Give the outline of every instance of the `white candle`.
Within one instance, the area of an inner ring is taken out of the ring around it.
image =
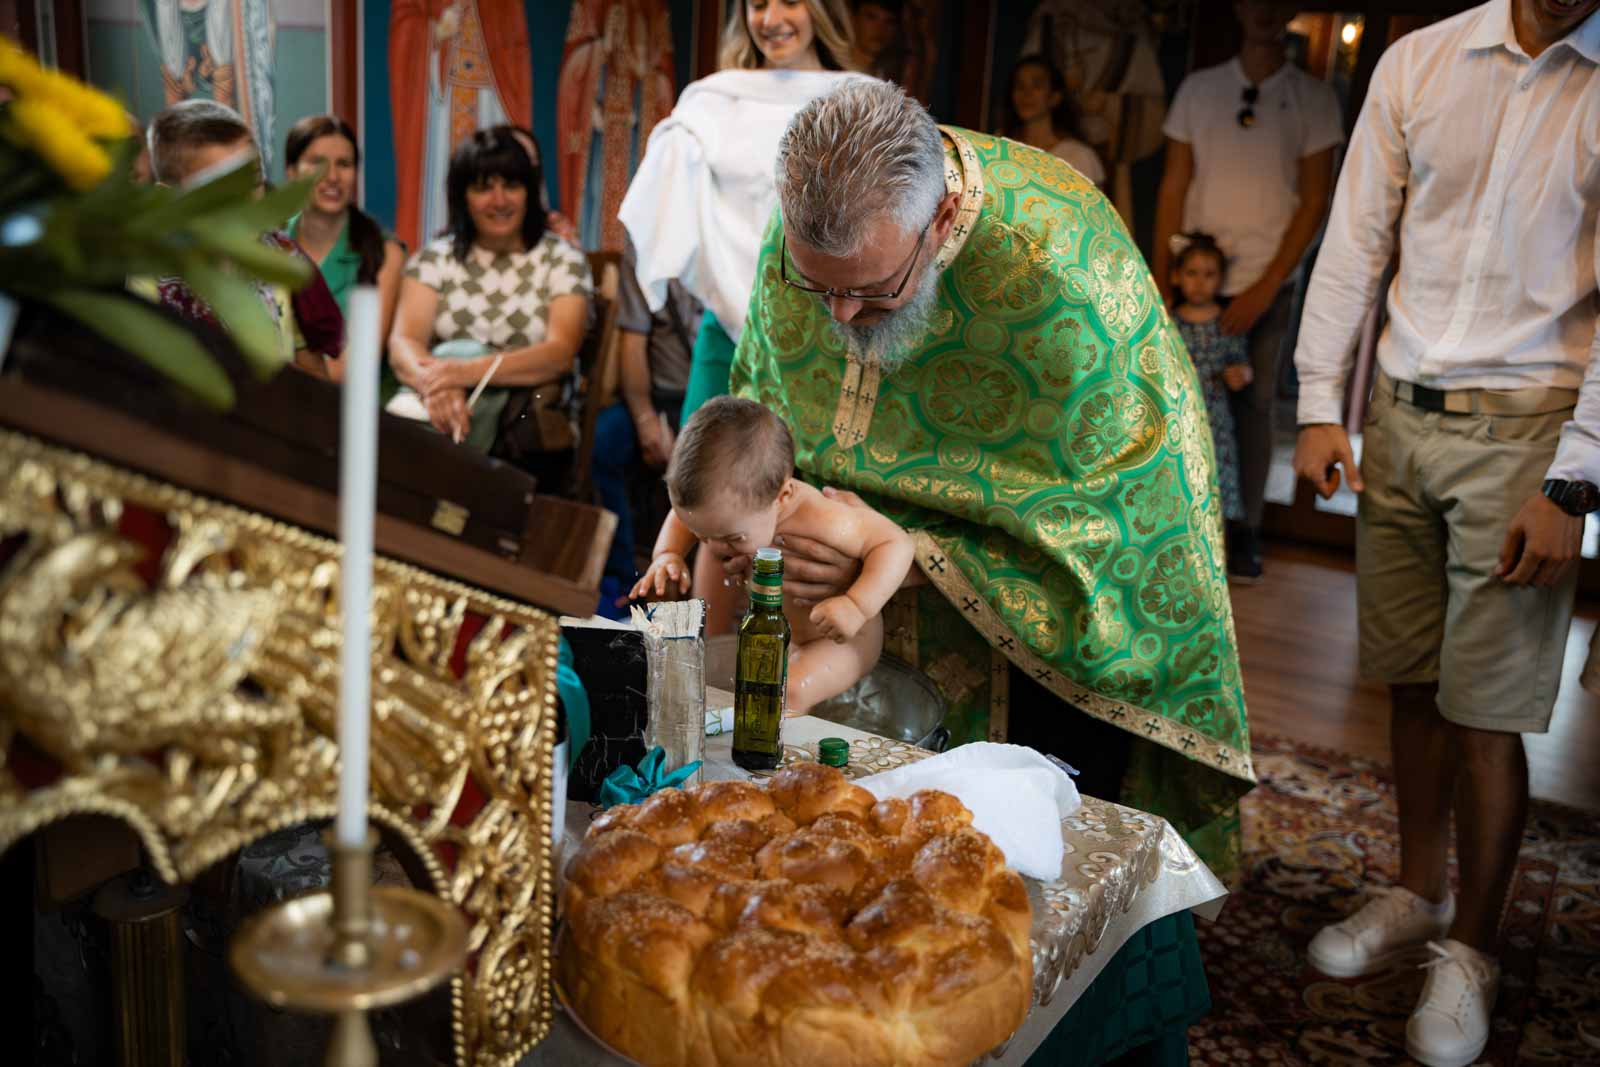
[[[358,286],[351,292],[346,319],[340,453],[340,532],[343,549],[341,592],[343,639],[338,736],[340,771],[336,833],[339,845],[361,846],[367,833],[371,659],[371,598],[377,452],[379,328],[380,298],[375,286]]]

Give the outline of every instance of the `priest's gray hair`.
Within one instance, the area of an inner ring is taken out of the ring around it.
[[[887,214],[906,232],[916,232],[929,223],[945,193],[945,155],[938,127],[925,109],[894,83],[862,78],[850,80],[807,104],[797,113],[780,141],[775,176],[785,231],[791,240],[802,242],[825,255],[841,257],[856,255],[865,243],[869,225]]]

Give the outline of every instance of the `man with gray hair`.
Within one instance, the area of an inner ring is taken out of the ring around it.
[[[850,82],[800,110],[781,142],[776,177],[780,207],[768,230],[732,374],[734,392],[765,402],[790,425],[802,473],[815,482],[858,493],[915,535],[918,567],[885,613],[886,650],[926,672],[949,698],[952,740],[1009,740],[1055,753],[1084,768],[1083,789],[1167,816],[1224,878],[1236,868],[1239,847],[1238,798],[1254,780],[1223,560],[1221,515],[1207,422],[1195,372],[1148,272],[1113,207],[1092,184],[1053,156],[1004,139],[936,125],[921,106],[887,82]],[[786,590],[804,600],[822,600],[854,579],[851,564],[815,542],[786,538]]]

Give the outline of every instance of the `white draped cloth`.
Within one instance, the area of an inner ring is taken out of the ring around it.
[[[712,312],[735,342],[741,334],[753,285],[761,240],[776,202],[774,171],[779,141],[795,114],[807,103],[858,73],[821,71],[728,70],[694,82],[685,89],[671,115],[656,126],[618,213],[637,254],[637,279],[653,312],[665,306],[668,282],[675,278]]]

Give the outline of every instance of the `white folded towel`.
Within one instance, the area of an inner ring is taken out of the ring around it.
[[[925,760],[861,779],[857,782],[880,799],[906,797],[922,789],[935,789],[955,795],[973,814],[973,826],[989,836],[1006,857],[1008,864],[1027,876],[1043,881],[1059,880],[1064,856],[1060,822],[1082,804],[1072,778],[1059,766],[1029,747],[982,742],[964,745]]]

